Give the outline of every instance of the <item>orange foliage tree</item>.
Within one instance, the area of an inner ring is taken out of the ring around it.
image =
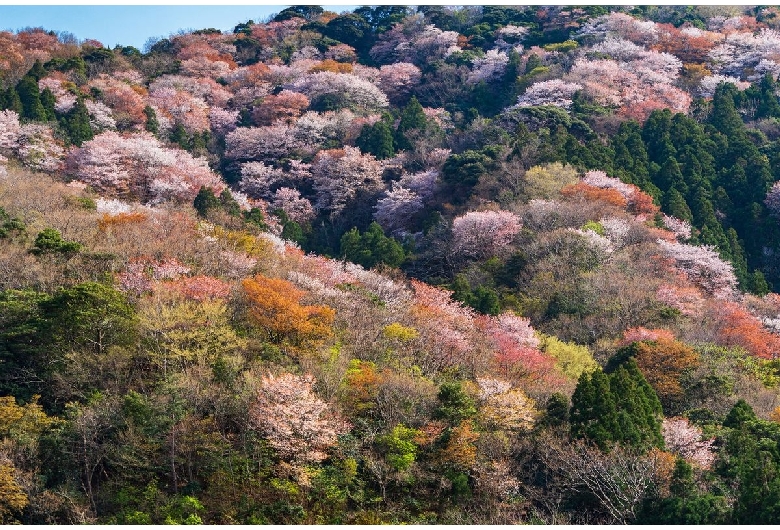
[[[246,279],[242,282],[249,304],[249,313],[253,321],[265,330],[271,340],[278,342],[287,340],[296,345],[324,339],[332,334],[331,326],[336,312],[328,306],[311,306],[301,305],[300,301],[305,292],[295,287],[291,282],[281,279],[268,278],[262,275]]]
[[[763,359],[776,359],[780,354],[780,337],[770,332],[762,325],[761,321],[736,303],[725,302],[719,304],[715,310],[718,321],[717,327],[718,331],[718,341],[722,344],[728,346],[739,346],[747,350],[750,354]]]
[[[622,208],[626,207],[627,201],[623,195],[618,191],[614,189],[604,188],[600,188],[580,182],[576,184],[566,186],[560,190],[561,195],[570,200],[579,200],[585,202],[604,202]]]
[[[660,333],[656,339],[633,343],[630,348],[642,373],[658,395],[659,399],[666,410],[673,408],[675,404],[684,397],[684,390],[681,381],[685,373],[697,367],[699,363],[699,355],[690,346],[670,338],[666,330],[656,330],[666,333]]]

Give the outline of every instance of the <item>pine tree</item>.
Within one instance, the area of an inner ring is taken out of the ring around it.
[[[22,105],[22,117],[34,121],[44,121],[47,119],[45,109],[41,103],[40,94],[37,83],[34,77],[30,76],[25,76],[15,87]]]
[[[89,114],[85,104],[83,98],[79,98],[74,106],[63,119],[63,126],[70,141],[73,145],[81,146],[83,142],[90,140],[95,136],[90,124]]]
[[[145,130],[152,133],[152,134],[157,135],[159,131],[159,123],[156,114],[154,110],[151,106],[147,105],[144,109],[144,113],[146,117]]]
[[[571,433],[573,437],[588,439],[606,452],[614,443],[646,448],[663,446],[663,440],[660,429],[662,413],[661,404],[656,394],[639,370],[634,359],[630,358],[609,374],[598,370],[590,374],[583,373],[573,394],[570,415]]]
[[[364,125],[358,138],[356,139],[355,144],[363,153],[368,153],[373,154],[379,161],[393,157],[395,153],[393,147],[393,134],[391,129],[385,120],[380,120],[372,126]]]
[[[12,110],[21,116],[23,112],[23,106],[17,90],[13,87],[8,87],[2,94],[2,100],[0,101],[3,110]]]
[[[395,133],[395,144],[397,149],[402,150],[412,149],[412,145],[406,134],[414,130],[423,131],[427,128],[427,119],[424,113],[422,106],[414,95],[409,102],[404,108],[401,113],[399,124]]]
[[[193,205],[199,216],[206,217],[209,210],[218,208],[220,205],[220,200],[215,195],[211,188],[202,186],[194,200]]]
[[[54,95],[49,88],[45,88],[40,95],[40,100],[45,112],[47,121],[52,121],[56,119],[55,108],[56,99]]]
[[[686,221],[691,222],[693,218],[691,210],[681,193],[673,186],[668,192],[664,194],[663,207],[665,212],[670,215]]]

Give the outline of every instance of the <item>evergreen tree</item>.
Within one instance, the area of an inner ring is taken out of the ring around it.
[[[193,205],[200,217],[206,217],[209,210],[219,208],[220,204],[220,200],[215,195],[212,189],[202,186],[199,191],[194,200]]]
[[[373,221],[363,235],[354,227],[343,235],[341,239],[341,255],[348,260],[368,268],[372,268],[379,264],[385,264],[396,268],[405,260],[405,254],[402,245],[392,238],[386,237],[380,225]]]
[[[95,136],[90,124],[89,114],[85,104],[83,98],[79,98],[74,106],[63,119],[63,127],[71,143],[81,147],[83,142],[90,140]]]
[[[36,59],[33,66],[27,74],[34,79],[36,83],[48,75],[46,70],[39,60]]]
[[[56,99],[55,97],[49,88],[46,88],[41,92],[40,97],[41,103],[44,109],[47,121],[52,121],[56,119],[55,109]]]
[[[159,123],[156,114],[154,110],[151,106],[147,105],[144,109],[144,113],[146,117],[145,130],[155,135],[156,136],[159,131]]]
[[[642,375],[633,358],[629,358],[609,374],[598,370],[590,374],[583,373],[573,394],[570,415],[571,433],[573,437],[588,439],[603,450],[608,450],[614,443],[640,447],[663,447],[663,438],[660,431],[661,404],[655,392]]]
[[[394,136],[396,148],[400,150],[407,150],[412,148],[412,144],[406,135],[415,130],[422,132],[426,130],[427,126],[427,119],[424,113],[423,108],[415,96],[412,96],[409,102],[404,108],[401,113],[400,120]]]
[[[18,93],[15,87],[8,87],[2,94],[2,99],[0,102],[3,110],[12,110],[21,116],[24,111],[22,103]]]
[[[393,134],[391,128],[384,119],[377,122],[373,125],[364,125],[358,138],[356,139],[355,144],[363,153],[369,153],[374,155],[377,159],[382,160],[393,157],[395,153],[393,147]]]
[[[681,193],[673,186],[669,191],[664,194],[663,204],[663,208],[666,213],[677,218],[691,222],[693,218],[691,210]]]
[[[21,117],[34,121],[46,121],[47,118],[45,109],[41,103],[40,94],[36,79],[28,75],[23,78],[15,87],[22,105]]]

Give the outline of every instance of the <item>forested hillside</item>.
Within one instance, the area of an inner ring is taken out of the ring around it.
[[[774,523],[780,513],[780,9],[738,7],[365,7],[339,14],[311,5],[282,9],[268,21],[239,21],[231,33],[207,28],[152,41],[143,51],[34,28],[0,33],[0,524],[255,524]]]

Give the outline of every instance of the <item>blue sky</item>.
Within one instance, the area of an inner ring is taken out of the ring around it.
[[[117,44],[134,46],[141,50],[149,37],[166,37],[182,29],[193,29],[216,28],[224,31],[233,29],[236,24],[252,19],[258,22],[284,9],[286,5],[228,5],[224,6],[204,5],[80,5],[76,6],[56,5],[0,5],[0,30],[16,31],[25,27],[43,27],[48,30],[71,32],[80,40],[89,38],[98,40],[111,49]],[[326,9],[338,12],[353,10],[356,6],[346,5],[322,6]]]

